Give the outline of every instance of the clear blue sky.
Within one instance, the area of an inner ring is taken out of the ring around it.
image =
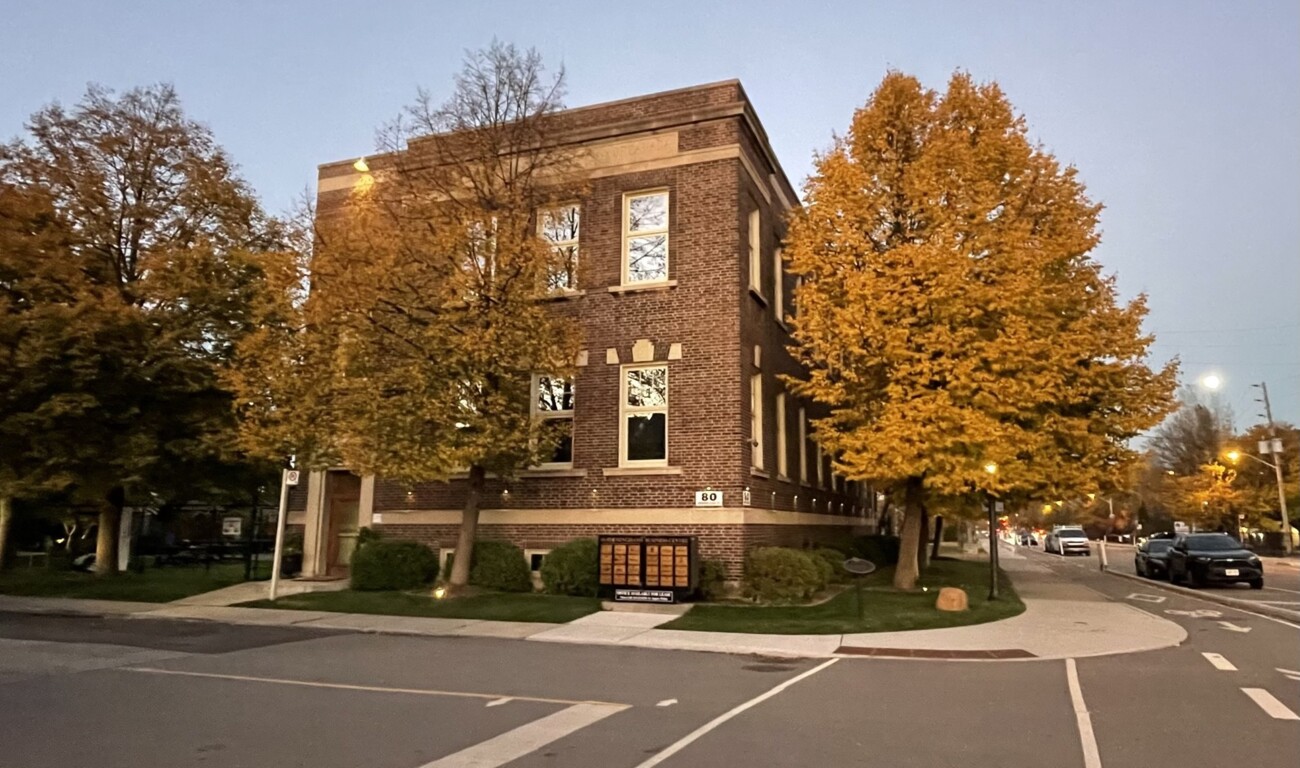
[[[1188,383],[1212,369],[1225,377],[1223,400],[1234,408],[1239,427],[1257,420],[1251,382],[1268,381],[1278,418],[1300,423],[1300,25],[1300,4],[1292,0],[1230,2],[846,2],[837,4],[800,2],[400,2],[81,2],[0,0],[0,138],[17,135],[28,115],[53,99],[73,103],[91,80],[119,89],[161,80],[175,83],[191,115],[209,124],[272,211],[285,209],[297,193],[312,186],[317,163],[364,154],[373,147],[374,127],[397,113],[421,85],[444,94],[466,48],[484,47],[493,37],[535,48],[568,71],[571,107],[733,77],[741,78],[791,179],[799,186],[809,170],[812,151],[826,146],[889,68],[899,68],[938,88],[957,67],[999,82],[1028,120],[1033,135],[1066,162],[1077,165],[1094,198],[1105,204],[1104,241],[1096,256],[1118,278],[1125,295],[1148,292],[1158,360],[1180,354]]]

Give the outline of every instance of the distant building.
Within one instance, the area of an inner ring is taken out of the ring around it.
[[[586,284],[572,284],[567,302],[582,324],[585,346],[573,386],[539,379],[533,385],[540,417],[572,421],[572,436],[549,462],[508,481],[489,477],[478,537],[514,541],[536,562],[554,546],[574,538],[617,533],[689,534],[698,537],[700,556],[725,560],[731,578],[739,578],[745,550],[762,545],[798,546],[848,532],[866,532],[875,495],[835,474],[809,434],[810,407],[786,393],[779,375],[800,373],[785,347],[792,343],[783,317],[792,313],[794,281],[783,270],[780,252],[787,212],[799,202],[739,81],[732,80],[568,110],[564,119],[587,154],[588,192],[563,214],[569,226],[550,235],[577,248]],[[420,540],[448,553],[455,545],[466,483],[462,480],[411,488],[342,470],[312,473],[294,496],[292,521],[304,526],[304,574],[317,576],[344,571],[360,527],[370,526],[390,537]],[[351,159],[320,166],[317,204],[322,214],[338,208],[360,178]],[[721,507],[696,506],[696,491],[720,492]],[[629,210],[639,212],[638,225],[629,225]]]

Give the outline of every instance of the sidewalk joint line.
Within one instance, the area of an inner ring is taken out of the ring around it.
[[[118,667],[119,671],[192,677],[331,689],[370,692],[477,699],[491,702],[504,699],[573,706],[578,705],[594,705],[610,707],[629,708],[630,704],[592,700],[576,700],[518,695],[493,694],[433,689],[405,688],[324,682],[203,672],[146,667]]]

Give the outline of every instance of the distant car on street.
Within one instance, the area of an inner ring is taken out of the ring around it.
[[[1082,554],[1086,556],[1091,556],[1091,547],[1086,534],[1081,527],[1074,526],[1058,526],[1048,536],[1044,547],[1046,552],[1063,555]]]
[[[1248,583],[1252,589],[1262,589],[1264,584],[1262,563],[1257,556],[1245,549],[1237,539],[1226,533],[1194,533],[1179,535],[1173,542],[1168,555],[1168,571],[1170,581],[1176,585],[1190,580],[1191,584],[1198,587],[1213,583]]]
[[[1135,552],[1135,572],[1140,576],[1156,579],[1168,579],[1168,554],[1174,542],[1170,539],[1164,539],[1152,539],[1144,542],[1138,546]]]

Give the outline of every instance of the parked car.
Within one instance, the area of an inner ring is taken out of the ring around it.
[[[1262,589],[1264,584],[1262,563],[1254,554],[1245,549],[1237,539],[1226,533],[1194,533],[1181,535],[1175,539],[1168,555],[1168,570],[1170,582],[1177,584],[1190,580],[1193,586],[1203,586],[1210,583],[1226,583],[1247,582],[1252,589]]]
[[[1140,576],[1156,579],[1168,579],[1168,555],[1173,543],[1172,539],[1151,539],[1140,544],[1135,552],[1135,572]]]
[[[1063,555],[1080,554],[1091,556],[1091,547],[1085,532],[1080,527],[1072,526],[1061,526],[1056,528],[1049,534],[1045,546],[1045,551]]]

